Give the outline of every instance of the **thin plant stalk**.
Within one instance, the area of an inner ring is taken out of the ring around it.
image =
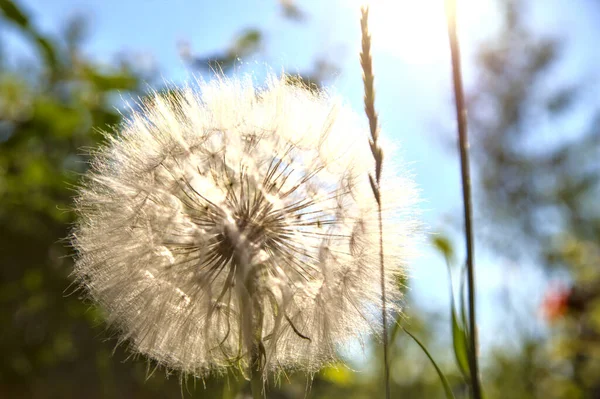
[[[253,399],[264,399],[263,390],[264,392],[263,369],[261,363],[262,361],[259,349],[257,348],[253,348],[253,352],[251,358],[251,365],[250,376],[251,380],[250,382],[252,395]]]
[[[264,394],[265,389],[264,380],[264,347],[262,343],[262,326],[263,316],[260,302],[255,294],[251,300],[253,309],[253,340],[251,348],[250,367],[251,388],[253,399],[262,399],[266,396]]]
[[[473,399],[480,399],[482,395],[478,368],[476,322],[474,252],[474,241],[472,225],[472,206],[471,181],[469,163],[469,149],[467,129],[467,112],[464,95],[461,70],[459,41],[457,35],[456,8],[456,0],[445,0],[449,42],[451,51],[452,74],[456,109],[456,115],[458,131],[464,213],[466,250],[467,254],[466,262],[467,272],[468,305],[469,319],[468,334],[470,342],[469,361],[471,372],[470,380]]]
[[[375,178],[369,173],[369,178],[372,190],[378,206],[379,244],[381,298],[382,302],[382,323],[383,329],[382,334],[384,357],[384,381],[385,385],[386,399],[390,399],[390,374],[387,324],[387,302],[385,280],[384,245],[383,244],[383,223],[380,184],[383,156],[383,151],[378,144],[379,130],[378,121],[378,117],[374,107],[374,77],[372,67],[372,60],[370,52],[371,42],[368,26],[368,15],[369,11],[368,7],[361,7],[361,20],[362,50],[360,55],[360,59],[363,72],[365,113],[366,113],[369,123],[371,137],[369,140],[369,145],[375,161]]]
[[[257,291],[260,278],[260,265],[252,265],[250,260],[251,256],[244,250],[242,244],[234,252],[234,258],[237,265],[236,271],[239,275],[239,279],[245,283],[237,289],[242,308],[241,313],[243,334],[246,346],[250,352],[249,374],[250,378],[250,387],[253,399],[264,399],[264,362],[265,352],[262,339],[263,319],[264,318],[261,301]]]

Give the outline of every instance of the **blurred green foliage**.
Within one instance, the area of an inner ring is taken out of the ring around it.
[[[10,24],[37,54],[37,64],[16,67],[3,58],[0,65],[0,304],[0,349],[3,358],[0,369],[0,397],[62,398],[81,397],[85,387],[86,397],[117,397],[115,393],[123,389],[122,397],[132,397],[143,391],[161,393],[152,382],[144,384],[145,372],[143,367],[125,367],[118,359],[124,357],[112,354],[113,348],[102,342],[103,330],[97,328],[102,319],[99,311],[82,302],[69,286],[69,276],[72,265],[64,239],[68,234],[73,215],[69,210],[74,186],[86,167],[87,157],[82,148],[97,146],[100,139],[97,129],[106,129],[119,123],[121,116],[115,107],[114,95],[140,92],[140,79],[127,63],[109,67],[97,65],[81,56],[82,20],[69,21],[63,38],[47,38],[32,24],[28,15],[13,1],[1,0],[0,5],[0,24]]]
[[[600,398],[600,295],[600,207],[598,201],[600,190],[600,130],[598,126],[600,104],[582,100],[587,95],[598,96],[589,92],[589,82],[569,82],[556,78],[556,66],[563,60],[564,38],[535,34],[528,23],[528,2],[524,0],[500,1],[503,12],[503,25],[501,35],[482,45],[478,58],[479,68],[478,84],[470,102],[470,121],[475,137],[473,144],[481,185],[479,208],[487,227],[486,242],[500,254],[516,264],[529,264],[544,271],[552,283],[539,289],[547,291],[540,310],[550,327],[549,337],[532,331],[526,323],[533,315],[524,313],[511,297],[503,299],[514,316],[517,328],[511,332],[518,341],[518,347],[492,353],[487,373],[488,397],[535,398]],[[587,128],[581,128],[578,120],[587,123]]]

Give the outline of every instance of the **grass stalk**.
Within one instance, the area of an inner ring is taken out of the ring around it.
[[[369,123],[371,137],[369,140],[369,145],[375,161],[375,177],[369,173],[369,178],[372,190],[378,206],[379,244],[381,297],[382,303],[382,323],[383,329],[382,334],[384,358],[384,379],[386,399],[390,399],[390,373],[388,339],[387,302],[385,280],[385,274],[382,209],[381,199],[380,182],[383,158],[383,151],[378,143],[379,132],[378,117],[374,107],[374,77],[372,67],[372,60],[370,52],[371,44],[371,39],[368,27],[368,17],[369,11],[368,7],[361,7],[361,24],[362,48],[360,58],[363,74],[365,112],[367,116]]]
[[[464,211],[466,253],[468,301],[469,324],[468,326],[470,343],[469,344],[469,364],[471,371],[471,376],[470,380],[473,399],[481,399],[482,395],[479,373],[477,350],[477,344],[475,290],[474,249],[474,241],[472,225],[472,205],[471,180],[469,162],[469,149],[467,129],[467,112],[464,95],[461,68],[459,41],[457,35],[456,6],[456,0],[446,0],[446,12],[449,41],[451,52],[452,75],[455,101],[458,132],[462,185],[462,191]]]

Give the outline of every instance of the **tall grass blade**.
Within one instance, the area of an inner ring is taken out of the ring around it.
[[[464,214],[465,238],[466,249],[468,309],[469,313],[468,321],[469,341],[469,366],[471,378],[470,383],[473,399],[481,399],[483,395],[479,378],[477,351],[476,316],[474,253],[474,240],[472,222],[472,206],[471,183],[469,160],[469,147],[467,129],[467,112],[462,79],[460,49],[457,33],[456,0],[446,0],[445,3],[449,43],[451,52],[452,78],[454,91],[460,160]]]
[[[429,359],[434,367],[442,383],[444,389],[445,395],[447,399],[456,399],[453,393],[449,383],[447,379],[423,343],[405,328],[400,326],[404,331],[406,333],[418,344]],[[396,324],[399,325],[399,323]]]

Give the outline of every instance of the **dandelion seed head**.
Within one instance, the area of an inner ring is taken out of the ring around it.
[[[257,88],[250,79],[220,79],[163,95],[156,94],[128,119],[95,155],[75,204],[80,218],[71,238],[77,254],[74,276],[91,298],[105,309],[108,321],[137,352],[147,355],[165,367],[200,377],[235,364],[249,365],[249,336],[259,332],[267,370],[301,369],[312,372],[335,360],[338,344],[377,330],[370,308],[379,304],[379,288],[377,210],[367,176],[372,163],[363,123],[346,105],[323,91],[311,91],[271,77],[265,87]],[[412,209],[417,197],[411,179],[392,177],[384,196],[387,280],[393,304],[401,298],[396,281],[413,249],[416,226]]]

